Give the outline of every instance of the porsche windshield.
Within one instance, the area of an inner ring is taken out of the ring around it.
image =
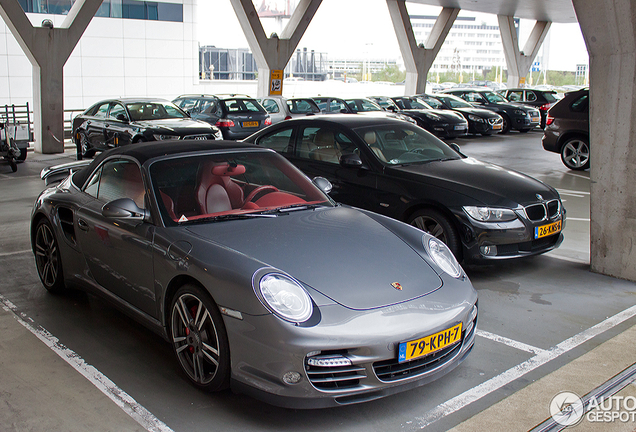
[[[356,132],[380,161],[389,165],[399,165],[418,164],[453,159],[458,159],[462,157],[446,144],[423,129],[405,122],[405,124],[373,126],[356,129]]]
[[[264,152],[242,152],[240,153],[203,155],[199,154],[166,159],[155,162],[149,168],[152,183],[162,216],[167,225],[205,221],[233,220],[281,208],[288,208],[299,205],[308,209],[315,205],[333,206],[331,199],[317,188],[310,180],[283,158],[274,153]]]

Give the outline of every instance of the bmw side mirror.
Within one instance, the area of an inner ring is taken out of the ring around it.
[[[330,181],[323,177],[319,176],[312,179],[313,182],[320,190],[326,194],[330,193],[333,187]]]
[[[340,161],[339,161],[341,166],[351,168],[358,168],[362,167],[363,163],[359,155],[352,153],[348,153],[350,154],[344,154],[340,157]]]
[[[106,204],[102,208],[102,215],[107,218],[122,219],[130,221],[145,221],[149,214],[147,210],[139,208],[133,200],[129,198],[119,198],[121,199],[114,200]]]

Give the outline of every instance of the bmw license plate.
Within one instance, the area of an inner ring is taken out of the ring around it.
[[[540,122],[540,117],[531,117],[531,121],[534,122]]]
[[[416,359],[427,355],[449,346],[461,340],[462,328],[462,322],[453,327],[419,339],[403,342],[399,344],[398,359],[399,363]]]
[[[249,122],[244,122],[242,123],[243,127],[257,127],[259,126],[259,122],[257,121],[247,121]]]
[[[503,126],[501,125],[503,124],[494,124],[492,127],[493,130],[501,130]]]
[[[466,129],[466,126],[462,125],[456,125],[455,127],[454,125],[454,130],[462,130]]]
[[[549,224],[541,226],[535,227],[534,238],[537,239],[555,234],[561,231],[562,226],[562,222],[560,219],[559,221]]]

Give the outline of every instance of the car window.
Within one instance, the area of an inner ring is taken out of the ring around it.
[[[474,103],[484,103],[486,102],[480,93],[474,92],[468,92],[463,94],[462,98],[469,102]]]
[[[382,111],[382,108],[377,104],[371,101],[362,99],[361,100],[357,100],[358,104],[357,105],[358,109],[356,110],[365,112],[376,111]],[[349,103],[349,101],[346,102]]]
[[[139,102],[135,103],[130,103],[126,105],[133,121],[148,120],[166,119],[175,118],[185,118],[188,116],[175,105],[171,103],[151,102]]]
[[[551,102],[549,103],[555,102],[558,100],[554,92],[544,92],[543,95],[547,102]]]
[[[445,102],[444,103],[452,108],[472,108],[474,107],[462,99],[455,96],[447,95],[442,96],[438,97]]]
[[[428,96],[424,96],[420,98],[425,101],[429,106],[435,109],[442,109],[444,108],[444,104],[439,100],[435,98]]]
[[[194,108],[195,112],[201,112],[199,113],[210,114],[215,112],[217,106],[215,99],[201,99],[196,107]]]
[[[381,162],[393,165],[405,165],[423,163],[451,159],[460,159],[459,155],[446,144],[426,131],[405,121],[403,125],[397,125],[369,126],[355,130],[358,135]]]
[[[531,102],[533,102],[537,100],[537,95],[532,91],[526,91],[526,101]]]
[[[358,153],[357,147],[353,143],[351,139],[339,131],[335,131],[327,127],[306,127],[301,130],[300,139],[296,147],[295,155],[302,158],[338,164],[341,156],[344,154]]]
[[[329,110],[332,112],[339,112],[343,109],[347,110],[347,106],[342,102],[338,100],[333,100],[333,98],[330,102],[330,105]]]
[[[149,171],[152,185],[163,218],[167,225],[196,223],[199,221],[212,222],[228,220],[224,216],[230,216],[230,221],[250,213],[257,213],[291,205],[320,204],[329,206],[333,205],[332,201],[311,182],[308,178],[282,157],[272,152],[256,152],[252,151],[232,154],[198,154],[160,160],[150,164]]]
[[[112,104],[108,117],[111,118],[119,120],[118,117],[120,115],[127,117],[126,111],[122,104]]]
[[[582,95],[571,104],[571,110],[577,112],[583,112],[587,111],[588,107],[588,100],[589,94],[585,93],[587,94]]]
[[[225,110],[228,114],[250,113],[253,112],[264,112],[260,105],[255,101],[247,99],[229,99],[220,101],[220,104],[224,106]]]
[[[262,104],[265,109],[268,113],[279,113],[280,111],[279,107],[275,100],[271,99],[265,99]]]
[[[108,109],[110,105],[110,103],[106,102],[108,103],[101,104],[94,113],[93,116],[100,118],[105,118],[107,114]]]
[[[506,99],[500,95],[494,92],[489,91],[491,92],[483,92],[482,95],[491,103],[499,103],[506,102]]]
[[[308,100],[302,99],[295,99],[293,100],[287,100],[287,104],[290,112],[293,114],[300,114],[315,113],[320,111],[318,107],[313,103],[309,102]]]
[[[131,161],[125,160],[112,160],[104,163],[100,169],[94,173],[85,187],[84,192],[105,203],[122,198],[130,198],[141,208],[145,208],[144,201],[144,186],[140,170],[137,164]]]
[[[507,95],[507,99],[512,102],[522,101],[523,99],[523,91],[510,91]]]
[[[257,144],[264,147],[272,149],[280,153],[286,153],[289,149],[291,143],[291,139],[293,128],[288,128],[259,138],[257,141]]]
[[[183,98],[181,99],[177,99],[177,100],[173,102],[182,109],[186,111],[194,112],[198,111],[195,108],[198,102],[198,98]]]

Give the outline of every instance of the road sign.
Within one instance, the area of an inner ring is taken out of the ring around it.
[[[283,70],[271,70],[270,79],[270,84],[269,95],[282,95],[283,75]]]

